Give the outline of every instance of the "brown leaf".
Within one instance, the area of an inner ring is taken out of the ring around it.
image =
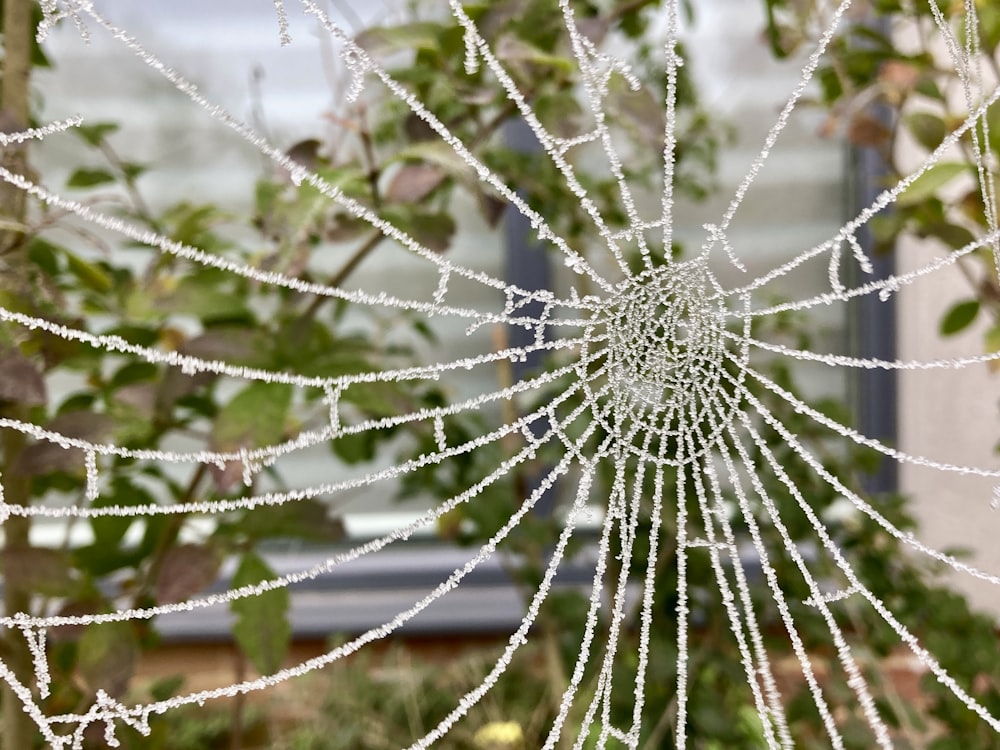
[[[890,130],[881,122],[871,115],[862,112],[855,115],[851,120],[847,130],[847,137],[850,142],[856,145],[866,147],[878,147],[886,143],[891,135]]]
[[[135,383],[118,389],[115,393],[116,400],[131,407],[144,416],[152,416],[155,409],[158,390],[158,385],[153,383]]]
[[[220,493],[224,493],[228,491],[238,482],[242,481],[244,477],[244,465],[242,461],[238,460],[225,461],[222,468],[213,463],[208,466],[209,471],[217,489]]]
[[[324,229],[324,238],[330,242],[345,242],[356,239],[363,234],[371,233],[371,225],[364,221],[345,213],[332,216]]]
[[[215,550],[203,545],[191,544],[183,544],[170,550],[165,556],[156,581],[156,599],[158,604],[167,604],[185,601],[215,582],[221,561]]]
[[[26,447],[12,466],[12,473],[19,473],[31,476],[39,476],[55,471],[83,474],[84,468],[83,451],[77,448],[65,448],[56,443],[41,440]],[[49,431],[69,437],[98,443],[108,438],[112,433],[114,426],[112,419],[108,415],[82,410],[59,414],[45,426]]]
[[[72,574],[71,560],[68,554],[60,550],[22,545],[14,545],[0,550],[0,562],[3,568],[4,579],[7,584],[16,586],[23,590],[50,596],[69,596],[76,590],[77,583]]]
[[[434,140],[438,136],[433,129],[423,118],[411,113],[404,121],[403,125],[404,131],[411,142]]]
[[[287,150],[286,154],[290,160],[313,171],[318,166],[319,160],[319,154],[322,144],[318,139],[306,139],[295,144]]]
[[[166,415],[172,409],[175,402],[180,399],[195,392],[199,389],[211,383],[220,376],[209,372],[199,372],[192,375],[188,375],[178,368],[170,368],[166,372],[157,395],[157,411],[162,415]]]
[[[405,164],[396,171],[386,191],[386,198],[391,202],[412,203],[421,201],[436,189],[444,179],[445,175],[440,167],[429,164]]]
[[[817,135],[821,138],[831,138],[836,135],[840,124],[840,120],[838,116],[832,113],[824,117],[817,130]]]
[[[236,327],[220,327],[211,329],[184,342],[179,351],[183,354],[210,361],[217,360],[232,364],[236,364],[254,367],[266,367],[271,361],[271,340],[265,332]]]
[[[43,405],[46,401],[46,389],[44,380],[41,373],[33,362],[15,350],[8,350],[0,356],[0,401],[9,401],[27,406]]]
[[[595,16],[578,18],[576,22],[577,30],[587,39],[595,45],[600,45],[606,37],[610,28],[609,19]]]
[[[507,202],[495,196],[485,192],[479,192],[479,204],[480,210],[483,216],[490,228],[496,228],[502,218],[507,207]]]
[[[882,83],[899,91],[904,92],[911,91],[920,81],[922,74],[920,68],[912,64],[898,60],[890,60],[883,64],[879,72],[879,77]]]
[[[75,448],[66,449],[54,443],[43,441],[27,446],[13,463],[12,473],[30,476],[39,476],[58,471],[70,473],[82,473],[84,465],[84,455],[82,450]]]

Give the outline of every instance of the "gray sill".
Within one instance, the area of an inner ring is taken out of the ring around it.
[[[326,638],[333,634],[358,634],[385,624],[426,596],[477,553],[479,546],[466,548],[439,543],[431,544],[409,544],[388,548],[345,564],[312,579],[290,586],[293,638],[300,639]],[[415,636],[477,635],[514,632],[525,614],[525,598],[510,579],[498,553],[478,565],[458,585],[399,628],[398,634]],[[165,643],[231,641],[232,616],[225,605],[161,616],[155,624]],[[552,589],[590,590],[596,566],[596,546],[583,549],[571,560],[562,561]],[[264,553],[267,563],[280,575],[308,569],[339,553],[337,547],[318,550]],[[205,593],[217,593],[229,589],[233,565],[227,565],[216,584]]]

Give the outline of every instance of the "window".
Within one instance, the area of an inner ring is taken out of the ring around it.
[[[349,84],[350,76],[300,19],[295,28],[296,45],[279,49],[272,6],[240,2],[145,4],[106,2],[111,13],[216,100],[285,147],[317,137],[337,139],[337,100]],[[51,49],[57,68],[39,80],[49,118],[79,112],[87,122],[120,121],[126,125],[113,138],[119,154],[155,165],[142,179],[142,193],[156,210],[183,200],[215,202],[238,212],[249,211],[255,178],[272,167],[262,166],[258,155],[218,123],[212,122],[116,44],[97,33],[87,47],[69,24],[53,33]],[[705,106],[732,124],[736,140],[721,156],[718,193],[704,203],[683,202],[678,208],[678,240],[692,248],[703,237],[703,224],[717,219],[753,159],[800,69],[796,62],[775,63],[757,37],[762,24],[758,4],[727,0],[697,3],[697,23],[688,30],[691,61]],[[735,220],[730,238],[752,277],[831,235],[843,223],[848,172],[842,147],[835,141],[818,142],[819,115],[800,110]],[[295,625],[301,634],[368,627],[382,622],[443,578],[469,556],[426,535],[422,541],[293,590]],[[520,601],[497,565],[489,566],[419,623],[418,627],[510,630],[520,619]],[[458,262],[529,285],[560,284],[559,269],[527,268],[524,259],[545,257],[520,248],[527,233],[510,226],[507,235],[491,232],[481,219],[470,219],[449,251]],[[376,536],[418,515],[429,501],[426,497],[398,503],[392,483],[379,482],[358,488],[344,514],[348,533],[358,537]],[[352,281],[362,288],[401,294],[435,282],[409,255],[389,249],[385,258],[362,263]],[[345,476],[356,469],[334,463],[323,445],[282,463],[297,487]],[[161,626],[168,637],[203,638],[227,632],[227,615],[214,609],[196,616],[163,618]],[[432,319],[449,358],[482,354],[494,345],[489,336],[468,337],[459,323]],[[279,571],[301,570],[321,561],[327,553],[309,548],[276,547],[270,559]],[[841,372],[803,365],[810,392],[843,395],[848,387]],[[826,349],[835,349],[847,337],[843,308],[830,308],[818,317]],[[40,158],[46,174],[58,174],[58,165],[78,162],[71,142],[54,140]],[[811,268],[788,278],[798,297],[821,292],[827,283],[824,270]],[[347,25],[368,24],[390,9],[369,3],[340,4]],[[471,394],[495,389],[481,369],[452,385]],[[584,582],[591,560],[583,555],[570,582]],[[779,209],[789,219],[776,228],[774,218]],[[727,281],[737,283],[739,272],[729,268]],[[468,303],[482,291],[469,287]]]

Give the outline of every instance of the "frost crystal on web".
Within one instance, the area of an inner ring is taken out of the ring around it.
[[[551,245],[573,275],[566,294],[526,289],[450,259],[305,163],[292,159],[84,0],[45,0],[39,36],[68,19],[83,35],[108,34],[216,122],[232,130],[301,187],[306,185],[402,247],[436,274],[433,292],[414,298],[317,282],[280,268],[244,262],[180,241],[56,192],[38,180],[0,166],[0,177],[55,210],[132,243],[258,284],[362,307],[459,322],[471,338],[499,325],[531,331],[532,343],[430,364],[324,376],[240,364],[109,333],[93,333],[15,309],[0,307],[3,324],[179,371],[322,392],[325,423],[259,446],[135,449],[15,417],[0,418],[0,428],[77,455],[86,491],[70,505],[0,503],[0,524],[14,517],[76,519],[221,517],[227,513],[340,496],[501,445],[517,446],[490,472],[407,525],[305,569],[217,593],[144,607],[38,616],[7,611],[0,625],[23,635],[33,661],[34,685],[25,685],[1,658],[0,673],[52,749],[82,749],[87,727],[102,726],[107,744],[116,746],[121,725],[148,735],[150,718],[176,708],[263,690],[329,665],[394,632],[458,586],[531,516],[557,482],[572,489],[563,524],[519,626],[486,678],[411,747],[426,748],[444,736],[499,680],[532,631],[578,527],[595,504],[603,516],[580,650],[544,747],[566,739],[639,747],[653,633],[668,617],[676,630],[675,695],[671,719],[676,747],[699,746],[688,728],[699,656],[692,638],[698,601],[688,580],[697,565],[711,570],[763,740],[770,749],[795,746],[787,700],[789,661],[833,747],[846,747],[844,723],[831,702],[828,672],[838,669],[874,744],[894,747],[894,736],[874,691],[871,666],[851,635],[846,606],[870,609],[927,671],[992,729],[1000,733],[1000,721],[922,645],[890,603],[876,596],[785,463],[802,462],[817,481],[917,554],[994,585],[1000,579],[926,545],[894,524],[829,469],[824,457],[769,404],[778,403],[849,444],[864,446],[900,463],[996,479],[1000,471],[907,453],[860,432],[811,405],[758,365],[765,358],[789,358],[841,368],[921,369],[962,368],[1000,359],[1000,353],[927,361],[878,360],[815,352],[757,338],[757,320],[873,295],[885,301],[909,285],[973,254],[989,253],[1000,270],[1000,245],[987,113],[1000,94],[981,72],[976,2],[964,2],[966,36],[959,39],[936,2],[929,5],[962,85],[969,118],[950,131],[922,162],[826,241],[755,277],[746,271],[750,250],[734,246],[729,228],[809,85],[851,2],[829,9],[817,47],[722,217],[705,226],[701,248],[691,257],[673,257],[680,20],[678,4],[666,3],[663,193],[655,216],[644,216],[606,116],[612,80],[640,86],[628,63],[597,48],[568,0],[558,3],[592,128],[569,138],[549,131],[462,2],[448,4],[461,30],[465,70],[488,70],[592,223],[598,251],[575,247],[526,199],[315,2],[299,2],[324,36],[337,45],[356,100],[375,82],[389,91],[483,186],[526,218],[538,239]],[[104,626],[223,606],[292,586],[384,549],[485,496],[490,488],[552,447],[558,455],[498,530],[437,586],[385,623],[318,656],[260,677],[136,706],[97,689],[91,705],[71,714],[48,715],[44,708],[50,685],[46,633],[71,626]],[[433,449],[409,460],[311,487],[208,500],[123,505],[101,502],[108,464],[123,459],[236,473],[248,487],[278,460],[342,438],[415,425],[433,434]],[[874,273],[857,233],[939,163],[953,147],[968,142],[989,230],[964,246],[909,272],[855,283],[841,278],[845,262]],[[436,405],[358,419],[346,402],[364,385],[431,383],[456,372],[514,364],[539,353],[553,354],[551,368],[516,378],[496,390]],[[605,217],[569,157],[583,148],[604,154],[625,224]],[[816,296],[777,302],[768,297],[768,285],[813,260],[827,265],[829,289]],[[481,434],[454,439],[446,420],[553,393]],[[86,124],[75,118],[0,136],[0,145],[53,138]],[[803,630],[803,604],[825,632],[829,665],[819,668]],[[639,632],[630,685],[617,671],[628,627]],[[283,46],[296,43],[287,12],[294,2],[275,0],[276,31]],[[670,555],[676,567],[674,591],[656,590],[658,563]],[[495,307],[463,305],[454,289],[472,284]],[[781,630],[793,655],[778,665],[768,632]],[[631,723],[613,723],[612,703],[632,700]],[[805,551],[788,520],[793,511],[815,542]],[[793,586],[779,574],[775,559],[787,559],[798,576]],[[628,618],[636,579],[643,585],[635,623]],[[816,555],[831,563],[836,580],[815,573]],[[746,568],[747,550],[760,566],[758,582]],[[593,685],[584,684],[588,668],[597,670]]]

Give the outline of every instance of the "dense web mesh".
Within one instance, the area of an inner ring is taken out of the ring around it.
[[[959,40],[935,3],[931,4],[971,112],[922,163],[826,240],[756,278],[744,272],[745,254],[728,239],[731,223],[773,149],[851,2],[829,8],[826,29],[755,160],[717,224],[707,225],[700,251],[682,260],[662,251],[673,245],[679,10],[666,3],[665,186],[658,216],[641,216],[603,114],[612,76],[632,77],[628,63],[599,51],[581,31],[569,0],[559,3],[594,128],[580,136],[562,139],[546,130],[460,2],[448,5],[463,30],[467,70],[487,66],[591,220],[604,258],[586,257],[465,144],[311,0],[300,6],[337,45],[352,76],[352,96],[378,81],[469,166],[478,180],[522,214],[582,283],[565,293],[524,289],[437,253],[281,150],[202,94],[197,87],[83,0],[46,1],[41,34],[66,17],[85,34],[108,33],[213,119],[229,128],[287,173],[383,233],[436,271],[434,292],[412,299],[373,290],[329,286],[227,258],[171,239],[59,194],[30,178],[0,167],[0,177],[52,207],[129,241],[260,283],[363,306],[460,321],[471,338],[499,324],[532,331],[533,343],[449,361],[330,377],[248,367],[70,327],[0,307],[3,322],[192,374],[215,373],[241,381],[285,384],[299,390],[320,389],[330,414],[327,424],[264,447],[229,450],[142,450],[80,438],[15,418],[0,418],[0,427],[79,454],[87,479],[84,501],[68,506],[0,504],[0,522],[14,516],[60,518],[204,516],[339,496],[494,446],[515,436],[520,447],[488,474],[410,524],[302,570],[263,583],[148,608],[44,617],[8,611],[0,624],[23,634],[34,658],[35,689],[22,683],[1,659],[0,678],[9,683],[51,748],[80,748],[88,726],[104,724],[109,745],[121,723],[148,733],[150,717],[187,705],[269,688],[333,663],[392,633],[454,589],[528,517],[557,480],[574,488],[564,523],[520,626],[481,685],[455,701],[455,708],[411,747],[430,747],[493,687],[527,639],[578,526],[594,504],[605,511],[580,654],[544,747],[553,748],[562,736],[613,738],[637,748],[654,616],[656,561],[662,547],[676,549],[676,746],[686,746],[690,636],[689,556],[706,549],[768,748],[794,746],[776,669],[767,652],[740,545],[749,541],[813,705],[834,747],[844,747],[843,733],[789,606],[789,592],[773,566],[772,536],[797,568],[862,717],[879,747],[892,747],[891,735],[835,607],[846,599],[858,599],[877,614],[930,673],[998,733],[1000,721],[953,679],[884,602],[870,591],[763,435],[769,430],[824,483],[911,550],[968,575],[996,585],[1000,579],[926,545],[893,525],[840,477],[764,403],[760,393],[769,393],[831,432],[892,459],[958,475],[1000,476],[998,470],[910,455],[856,431],[815,408],[755,367],[755,355],[812,361],[839,368],[929,369],[966,367],[1000,358],[997,353],[935,361],[882,361],[815,352],[755,338],[753,320],[874,295],[881,299],[972,254],[990,253],[1000,268],[992,168],[983,153],[987,111],[1000,95],[978,75],[975,34]],[[560,453],[499,531],[435,588],[385,623],[318,657],[262,677],[141,705],[128,705],[100,690],[91,706],[75,714],[50,716],[41,707],[49,688],[45,637],[49,628],[151,619],[210,608],[302,582],[405,539],[464,504],[476,503],[490,487],[552,445]],[[96,503],[102,492],[102,466],[112,457],[241,472],[246,483],[283,458],[346,436],[416,424],[431,425],[437,448],[409,461],[311,487],[195,502],[122,506]],[[966,246],[912,271],[852,285],[841,279],[845,262],[872,273],[857,233],[967,136],[973,145],[989,231]],[[442,405],[357,421],[343,405],[347,393],[363,384],[433,382],[452,373],[520,361],[537,352],[559,353],[558,364],[494,390]],[[634,684],[615,683],[614,670],[627,612],[629,565],[609,582],[611,556],[630,561],[639,546],[648,550],[638,623],[639,641]],[[583,146],[602,150],[617,188],[626,228],[614,229],[582,185],[567,154]],[[555,393],[540,406],[459,443],[448,440],[443,420],[542,391]],[[813,553],[832,560],[844,585],[818,580],[775,503],[776,486],[792,501],[818,542]],[[810,262],[829,263],[829,288],[819,296],[768,303],[767,286]],[[599,677],[580,727],[567,724],[589,661],[603,649]],[[76,119],[0,136],[0,145],[52,138],[82,123]],[[612,692],[635,695],[632,726],[613,726],[609,718]],[[458,283],[476,285],[499,306],[475,308],[453,300]],[[283,2],[275,0],[276,30],[283,44],[294,44]],[[609,493],[595,497],[599,471],[614,468]],[[738,284],[724,284],[718,268],[743,274]],[[634,272],[625,256],[636,246],[642,267]],[[972,25],[977,3],[966,0],[963,11]],[[642,503],[649,503],[649,526],[639,527]],[[675,539],[660,534],[665,518],[676,531]]]

